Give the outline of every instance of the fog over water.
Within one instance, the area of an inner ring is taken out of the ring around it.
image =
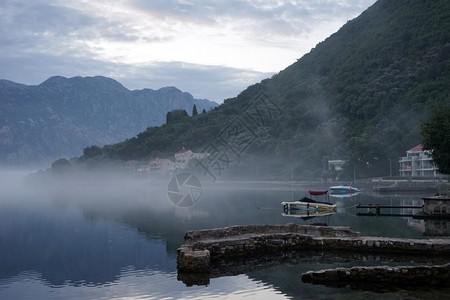
[[[187,230],[223,227],[244,224],[276,224],[295,223],[300,224],[325,223],[329,225],[346,225],[366,235],[426,238],[423,222],[417,222],[404,218],[390,218],[356,217],[355,203],[397,203],[416,201],[417,196],[376,196],[367,191],[353,198],[329,198],[339,206],[335,214],[323,216],[284,216],[280,201],[300,199],[313,183],[226,182],[201,180],[199,186],[187,176],[177,176],[179,191],[175,192],[170,178],[155,180],[105,173],[100,176],[84,176],[69,179],[63,176],[30,183],[27,179],[28,171],[2,170],[0,176],[0,299],[92,299],[131,298],[154,299],[166,298],[235,299],[252,297],[260,299],[307,299],[319,295],[326,298],[339,294],[343,297],[362,295],[366,293],[346,288],[330,288],[302,283],[300,277],[303,272],[341,266],[412,263],[410,259],[402,260],[372,256],[337,258],[328,254],[298,254],[297,263],[263,265],[247,269],[240,267],[236,270],[226,269],[227,275],[215,275],[205,282],[203,278],[193,285],[177,274],[176,255]],[[185,198],[176,204],[170,192],[176,196],[192,195],[196,202],[190,205]],[[424,263],[442,263],[437,258]],[[188,187],[182,185],[182,180],[193,183]],[[398,291],[382,295],[399,296]]]

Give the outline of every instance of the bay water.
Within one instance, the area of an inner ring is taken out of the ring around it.
[[[385,216],[357,215],[368,211],[355,208],[355,204],[422,205],[421,195],[413,194],[378,195],[367,189],[357,195],[329,198],[338,205],[337,213],[321,215],[286,215],[280,203],[305,196],[312,183],[283,184],[277,183],[204,182],[199,186],[183,187],[180,183],[175,191],[168,180],[130,179],[121,180],[113,178],[49,182],[30,187],[23,182],[26,172],[1,172],[0,183],[0,299],[348,299],[422,299],[448,296],[449,288],[433,289],[425,287],[412,290],[374,290],[351,287],[328,287],[303,283],[300,276],[306,271],[361,265],[400,265],[446,263],[445,259],[426,257],[419,260],[410,257],[394,259],[376,255],[351,255],[344,257],[326,253],[297,253],[294,259],[248,266],[242,265],[230,270],[204,278],[186,280],[177,273],[176,258],[177,248],[183,243],[184,233],[188,230],[202,229],[251,224],[313,224],[333,226],[348,226],[362,235],[410,238],[448,238],[448,222],[444,220],[425,221],[407,216],[417,213],[418,209],[382,209]],[[193,202],[174,202],[173,194],[181,196],[189,194]]]

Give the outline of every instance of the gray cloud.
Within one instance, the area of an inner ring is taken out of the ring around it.
[[[48,4],[43,1],[7,1],[1,5],[2,17],[0,20],[1,28],[1,38],[14,36],[17,40],[26,41],[26,45],[30,47],[46,38],[65,37],[72,36],[84,28],[94,25],[94,19],[89,16],[81,14],[77,11],[64,7],[60,7]]]
[[[295,49],[299,48],[298,40],[306,40],[320,28],[334,22],[342,24],[376,1],[374,0],[286,0],[274,1],[252,0],[151,0],[129,0],[121,1],[122,8],[136,13],[136,17],[144,23],[155,22],[144,30],[131,21],[118,18],[114,10],[104,13],[100,7],[114,7],[115,3],[105,0],[83,3],[60,0],[2,0],[0,4],[0,78],[27,84],[38,84],[54,74],[68,77],[102,75],[112,77],[131,89],[152,88],[173,85],[200,98],[208,98],[219,102],[226,98],[235,96],[247,86],[268,77],[273,74],[235,67],[203,65],[177,61],[153,61],[151,52],[147,63],[127,63],[120,61],[120,51],[115,60],[103,57],[101,41],[126,45],[121,51],[128,51],[140,43],[161,43],[175,39],[179,26],[197,28],[202,27],[213,28],[218,36],[229,34],[237,34],[254,46],[277,48],[284,51],[287,45]],[[303,54],[298,50],[298,58]]]
[[[92,12],[85,12],[72,8],[51,3],[51,1],[45,0],[35,0],[31,1],[23,0],[6,0],[0,4],[1,13],[0,26],[0,38],[4,45],[11,47],[15,47],[39,48],[55,42],[70,42],[81,40],[107,39],[116,41],[135,42],[139,40],[142,34],[136,29],[130,27],[123,24],[118,21],[110,21],[101,16],[97,16]],[[159,41],[166,38],[142,36],[148,40]]]
[[[233,97],[250,85],[272,75],[272,73],[265,73],[221,66],[212,66],[198,65],[181,62],[162,62],[145,65],[135,65],[112,63],[86,58],[79,58],[57,57],[50,55],[40,54],[32,57],[0,57],[0,77],[20,83],[31,85],[36,85],[41,83],[51,76],[56,74],[67,77],[100,75],[110,77],[118,81],[130,90],[147,88],[158,89],[165,86],[173,86],[190,93],[196,98],[202,98],[211,100],[221,103],[224,99]],[[29,74],[24,81],[24,74]]]
[[[251,33],[261,33],[269,35],[276,34],[280,36],[290,36],[312,31],[313,27],[323,23],[332,22],[346,16],[353,16],[374,3],[374,0],[345,0],[341,1],[331,0],[293,0],[270,1],[248,0],[193,0],[189,1],[167,0],[148,1],[144,0],[131,0],[129,4],[146,12],[156,18],[165,19],[176,19],[188,23],[219,25],[227,24],[239,26],[243,25],[242,30],[247,30]]]
[[[197,98],[206,98],[213,101],[220,102],[227,98],[233,97],[250,85],[272,75],[272,73],[265,73],[242,69],[233,68],[221,66],[209,66],[190,64],[182,62],[164,62],[162,63],[157,63],[142,67],[136,67],[130,70],[129,75],[124,76],[120,81],[129,88],[158,87],[166,85],[172,85],[191,93]],[[148,76],[141,76],[146,73]]]

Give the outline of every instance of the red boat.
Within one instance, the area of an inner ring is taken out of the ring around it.
[[[311,190],[309,191],[308,191],[311,196],[321,196],[327,194],[328,191],[327,190],[323,191],[319,191]]]

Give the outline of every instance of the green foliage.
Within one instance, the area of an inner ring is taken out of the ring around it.
[[[58,173],[64,173],[70,170],[71,166],[71,163],[66,159],[58,159],[58,160],[52,163],[51,168],[53,172]]]
[[[429,120],[423,123],[420,128],[423,136],[423,148],[427,150],[431,151],[431,156],[440,173],[445,174],[450,174],[450,106],[436,110]]]
[[[198,115],[197,106],[194,104],[192,112],[192,116],[194,116]]]
[[[168,124],[184,118],[187,118],[188,116],[187,112],[184,110],[174,110],[172,111],[167,113],[166,116],[166,124]]]
[[[92,145],[92,146],[84,148],[83,151],[83,156],[87,158],[92,158],[97,156],[101,156],[103,153],[102,148],[98,146],[94,145]]]

